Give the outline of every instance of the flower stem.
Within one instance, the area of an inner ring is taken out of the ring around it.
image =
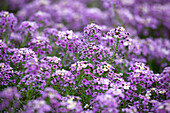
[[[8,44],[8,38],[6,30],[4,34],[5,38],[5,43]]]
[[[29,86],[29,91],[28,89],[26,100],[26,105],[31,96],[30,91],[31,93],[31,90],[32,82]]]
[[[81,70],[80,73],[79,77],[78,75],[78,80],[76,84],[78,86],[80,82],[81,82],[83,78],[83,74]]]
[[[116,9],[116,5],[114,4],[113,6],[116,19],[120,22],[121,26],[123,26],[125,28],[123,21],[120,17]]]
[[[27,39],[27,36],[26,39],[25,38],[21,45],[21,48],[23,48],[25,43]]]
[[[124,62],[122,70],[122,73],[124,73],[124,69],[125,69],[126,62]],[[127,59],[128,51],[128,49],[125,57],[125,59]]]
[[[24,46],[24,45],[28,39],[29,35],[29,32],[24,40],[21,44],[21,48],[25,47]]]
[[[76,53],[76,58],[78,62],[79,60],[79,55],[80,54]]]
[[[118,47],[119,43],[119,38],[117,38],[116,47],[114,51],[114,56],[113,54],[111,62],[113,62],[113,60],[117,52]]]
[[[140,113],[141,109],[141,99],[139,99],[139,113]],[[140,95],[141,93],[141,87],[139,93]]]
[[[50,83],[52,75],[55,70],[53,68],[49,78],[48,79],[47,83],[45,87],[48,87]]]
[[[63,67],[66,56],[67,52],[68,43],[67,42],[65,52],[64,56],[62,60],[62,64],[61,69]]]

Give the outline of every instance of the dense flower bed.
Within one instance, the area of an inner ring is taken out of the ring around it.
[[[18,113],[80,113],[170,113],[170,42],[169,38],[170,22],[169,8],[170,3],[166,0],[8,0],[4,2],[7,9],[0,11],[0,112],[5,113],[9,112]]]

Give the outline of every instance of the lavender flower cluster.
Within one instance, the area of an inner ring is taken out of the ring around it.
[[[170,42],[169,38],[170,22],[169,8],[170,2],[166,0],[6,0],[4,5],[7,9],[2,11],[0,7],[0,112],[5,113],[11,112],[14,113],[170,113]]]

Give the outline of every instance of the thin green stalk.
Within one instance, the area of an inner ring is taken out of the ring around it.
[[[120,72],[124,73],[124,68],[125,70],[126,61],[123,65],[122,71]]]
[[[25,43],[26,43],[27,39],[28,39],[28,35],[27,35],[23,42],[21,44],[21,48],[23,48]]]
[[[5,38],[5,43],[8,44],[8,38],[6,30],[4,34]]]
[[[78,53],[74,53],[75,49],[74,51],[74,45],[73,47],[73,52],[76,56],[76,60],[78,61],[79,59],[79,54]]]
[[[113,60],[117,52],[118,47],[119,43],[119,38],[117,38],[116,47],[114,51],[114,56],[113,54],[111,62],[113,62]]]
[[[79,55],[80,54],[76,53],[76,58],[78,62],[79,60]]]
[[[68,91],[67,87],[65,87],[66,95],[68,95]]]
[[[122,70],[122,73],[124,73],[124,69],[125,69],[126,62],[124,62]],[[126,53],[125,59],[127,59],[128,51],[127,49],[127,55]]]
[[[31,96],[30,91],[31,93],[31,89],[32,83],[29,85],[29,89],[27,93],[26,100],[26,105]]]
[[[49,78],[48,79],[47,83],[45,87],[48,87],[50,83],[52,75],[55,70],[53,68]]]
[[[82,81],[83,77],[82,71],[80,71],[80,75],[78,76],[78,80],[76,84],[78,87],[78,84]]]
[[[114,12],[116,16],[115,16],[118,21],[120,22],[121,26],[123,26],[125,28],[124,24],[118,13],[116,9],[116,5],[115,4],[113,5],[114,11]]]
[[[66,56],[67,52],[68,43],[67,42],[65,52],[64,56],[62,60],[62,64],[61,69],[63,67]]]
[[[140,113],[141,109],[141,99],[139,99],[139,113]],[[141,93],[141,87],[139,93],[140,95]]]

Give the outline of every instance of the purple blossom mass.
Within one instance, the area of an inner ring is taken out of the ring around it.
[[[166,0],[0,0],[0,91],[0,113],[170,113],[170,32],[170,1]]]

